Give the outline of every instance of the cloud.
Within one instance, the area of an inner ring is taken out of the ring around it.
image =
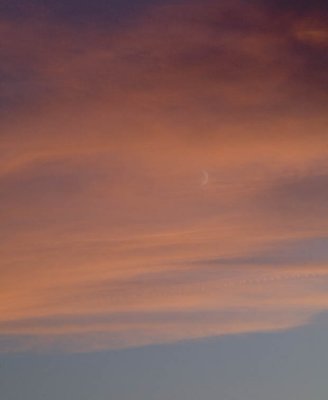
[[[1,20],[0,73],[4,80],[0,103],[2,113],[0,178],[2,214],[0,320],[3,348],[57,348],[75,350],[133,346],[225,334],[284,329],[304,323],[327,308],[325,243],[327,236],[326,200],[327,162],[327,65],[322,18],[316,10],[306,11],[299,5],[292,14],[269,3],[222,2],[196,2],[157,5],[119,25],[88,24],[87,28],[50,14],[40,22],[33,11],[23,23],[8,15]],[[206,187],[200,185],[204,168],[210,175]]]

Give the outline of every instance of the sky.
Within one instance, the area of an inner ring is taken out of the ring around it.
[[[50,0],[12,1],[0,0],[0,379],[0,393],[5,400],[83,400],[145,400],[213,400],[287,400],[326,399],[328,358],[325,339],[328,326],[328,6],[326,1],[234,0],[123,0]]]

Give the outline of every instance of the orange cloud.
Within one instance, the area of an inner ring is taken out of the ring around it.
[[[79,27],[58,26],[51,20],[41,24],[31,20],[18,29],[14,21],[2,21],[0,27],[7,40],[1,50],[1,73],[8,75],[0,106],[4,111],[0,151],[2,162],[0,169],[3,238],[0,249],[2,254],[0,293],[0,332],[4,349],[55,348],[78,350],[131,346],[190,339],[215,335],[290,328],[309,321],[314,315],[327,309],[328,299],[323,287],[327,279],[327,175],[327,92],[311,72],[323,77],[326,70],[324,50],[308,32],[308,27],[301,18],[282,15],[273,20],[269,9],[238,2],[220,5],[205,1],[200,8],[197,3],[155,8],[138,20],[118,30],[91,27],[81,32]],[[207,185],[202,185],[202,170],[208,171]],[[321,62],[312,64],[313,51]]]

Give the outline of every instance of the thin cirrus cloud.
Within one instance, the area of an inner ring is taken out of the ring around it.
[[[294,14],[268,3],[224,2],[196,2],[152,6],[120,25],[90,25],[84,29],[66,19],[60,23],[51,15],[41,21],[31,14],[23,23],[9,16],[1,20],[1,74],[4,78],[0,101],[2,123],[0,153],[3,160],[0,167],[2,252],[0,303],[0,340],[2,350],[39,349],[89,350],[151,344],[226,334],[285,329],[305,323],[328,307],[325,240],[327,236],[326,200],[327,164],[327,39],[319,5],[305,13],[301,8]],[[204,168],[210,176],[206,185],[201,185]]]

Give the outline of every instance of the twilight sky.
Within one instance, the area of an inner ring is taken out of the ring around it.
[[[138,364],[146,376],[150,363],[161,365],[166,352],[185,354],[189,345],[190,368],[204,363],[214,340],[238,365],[225,372],[229,383],[235,373],[253,389],[246,375],[249,340],[259,361],[266,341],[277,340],[283,348],[288,342],[300,344],[299,360],[309,359],[304,347],[327,328],[324,315],[328,308],[328,9],[326,1],[305,1],[119,0],[50,0],[12,1],[0,0],[0,253],[0,349],[6,362],[0,365],[13,381],[21,375],[24,363],[40,374],[39,353],[62,354],[60,361],[70,377],[78,371],[93,380],[77,353],[98,354],[100,365],[110,353],[121,370],[121,375],[133,381],[133,373],[122,368],[124,357],[130,357],[129,365]],[[168,381],[162,387],[162,397],[140,391],[140,399],[193,399],[192,394],[177,386],[175,394]],[[111,399],[138,398],[114,388]],[[5,390],[5,400],[20,400],[20,393],[12,394],[10,387]],[[279,399],[271,395],[251,393],[252,399]],[[194,398],[217,399],[220,393],[214,391]],[[288,399],[304,399],[291,387]],[[205,367],[186,375],[191,382]],[[67,399],[83,398],[76,388]],[[52,396],[40,395],[43,400],[67,398]],[[281,391],[279,381],[268,386]],[[226,392],[224,400],[237,400]],[[315,390],[308,395],[321,400]],[[31,399],[38,399],[30,386]],[[105,399],[101,393],[91,400]],[[317,354],[325,347],[316,344]]]

